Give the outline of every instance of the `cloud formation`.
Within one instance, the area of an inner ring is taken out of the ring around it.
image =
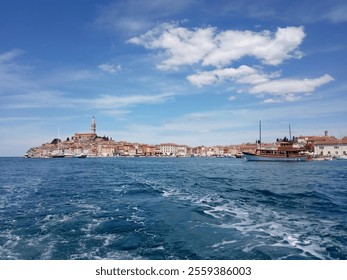
[[[268,82],[271,78],[278,77],[280,74],[277,72],[269,74],[263,73],[259,70],[255,68],[250,67],[246,65],[242,65],[237,68],[233,68],[215,69],[217,70],[199,72],[195,74],[188,76],[187,79],[194,85],[201,87],[206,85],[210,85],[221,81],[228,80],[232,80],[238,83],[249,84],[256,84]]]
[[[5,109],[19,109],[42,108],[80,108],[109,109],[109,110],[121,108],[126,108],[146,104],[158,104],[168,102],[175,96],[171,93],[163,93],[151,95],[139,94],[118,96],[110,95],[101,95],[91,98],[74,98],[60,91],[44,90],[39,91],[10,96],[0,96],[0,108]]]
[[[0,63],[8,62],[11,61],[17,57],[23,54],[25,52],[19,49],[13,49],[5,53],[1,54],[0,55]]]
[[[204,66],[223,67],[246,56],[251,56],[260,60],[263,64],[272,65],[278,65],[285,60],[292,58],[301,58],[302,54],[298,49],[305,36],[303,27],[294,27],[278,28],[274,34],[266,30],[261,32],[230,30],[219,32],[216,28],[210,27],[205,28],[189,29],[172,24],[162,24],[140,36],[131,38],[128,42],[134,44],[141,45],[148,49],[164,50],[166,58],[158,65],[158,69],[174,69],[183,65],[191,65],[199,63]]]
[[[128,43],[140,45],[149,50],[156,50],[161,60],[157,67],[161,70],[175,70],[184,65],[197,66],[208,71],[199,71],[187,77],[190,83],[198,87],[206,86],[225,81],[229,81],[244,86],[237,92],[245,92],[261,96],[272,95],[264,101],[268,103],[287,101],[294,101],[300,98],[298,94],[310,93],[320,86],[334,80],[330,75],[326,74],[318,78],[310,79],[280,79],[281,71],[264,72],[264,67],[271,66],[277,66],[290,59],[300,59],[304,54],[298,49],[306,35],[302,26],[296,27],[291,26],[283,28],[278,28],[274,33],[266,30],[260,32],[233,30],[220,31],[213,27],[189,29],[170,23],[165,23],[139,36],[131,38]],[[247,57],[251,57],[260,62],[263,66],[249,66],[244,64],[236,68],[230,66],[234,63],[238,63]]]
[[[107,64],[102,64],[98,66],[98,68],[105,72],[107,72],[113,74],[119,72],[121,69],[121,65],[117,64],[119,65]]]
[[[312,79],[305,79],[301,80],[297,79],[281,79],[269,81],[262,83],[257,84],[250,89],[250,93],[258,94],[261,93],[269,93],[275,95],[291,94],[302,93],[309,93],[314,91],[318,87],[329,82],[334,80],[330,75],[326,74],[318,78]]]

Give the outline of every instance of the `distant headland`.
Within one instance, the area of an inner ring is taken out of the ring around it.
[[[111,138],[104,136],[102,137],[97,135],[95,117],[93,116],[91,121],[90,132],[81,133],[77,133],[63,141],[59,137],[54,139],[49,143],[45,143],[40,146],[30,148],[24,157],[33,158],[81,157],[114,157],[118,156],[139,157],[192,157],[196,156],[203,157],[241,157],[243,152],[252,152],[256,150],[258,145],[257,143],[246,143],[235,145],[221,146],[223,145],[211,146],[202,146],[192,147],[183,144],[169,143],[163,143],[154,145],[139,143],[132,143],[125,141],[116,141]],[[297,147],[305,148],[306,152],[317,158],[332,158],[336,156],[347,155],[347,137],[343,137],[342,139],[338,139],[332,136],[328,136],[327,130],[323,136],[300,136],[293,139]],[[288,141],[288,139],[277,139],[276,143],[262,143],[262,148],[275,149],[278,141]]]

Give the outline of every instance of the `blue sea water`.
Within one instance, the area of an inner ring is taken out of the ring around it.
[[[347,259],[347,161],[306,162],[302,163],[248,162],[239,159],[221,158],[130,158],[42,159],[0,158],[0,259],[204,259]]]

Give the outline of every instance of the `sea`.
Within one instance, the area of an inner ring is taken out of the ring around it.
[[[275,162],[249,162],[241,159],[227,158],[114,158],[74,158],[46,159],[0,158],[0,260],[71,260],[80,259],[97,260],[101,259],[120,260],[284,260],[347,259],[347,161]]]

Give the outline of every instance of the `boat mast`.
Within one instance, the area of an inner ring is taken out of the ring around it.
[[[58,148],[58,154],[59,156],[61,152],[60,151],[60,130],[58,125],[58,138],[57,142]]]
[[[261,148],[261,141],[262,143],[261,138],[261,119],[259,122],[259,138],[260,150]]]
[[[291,131],[291,127],[289,123],[289,141],[292,141]]]

